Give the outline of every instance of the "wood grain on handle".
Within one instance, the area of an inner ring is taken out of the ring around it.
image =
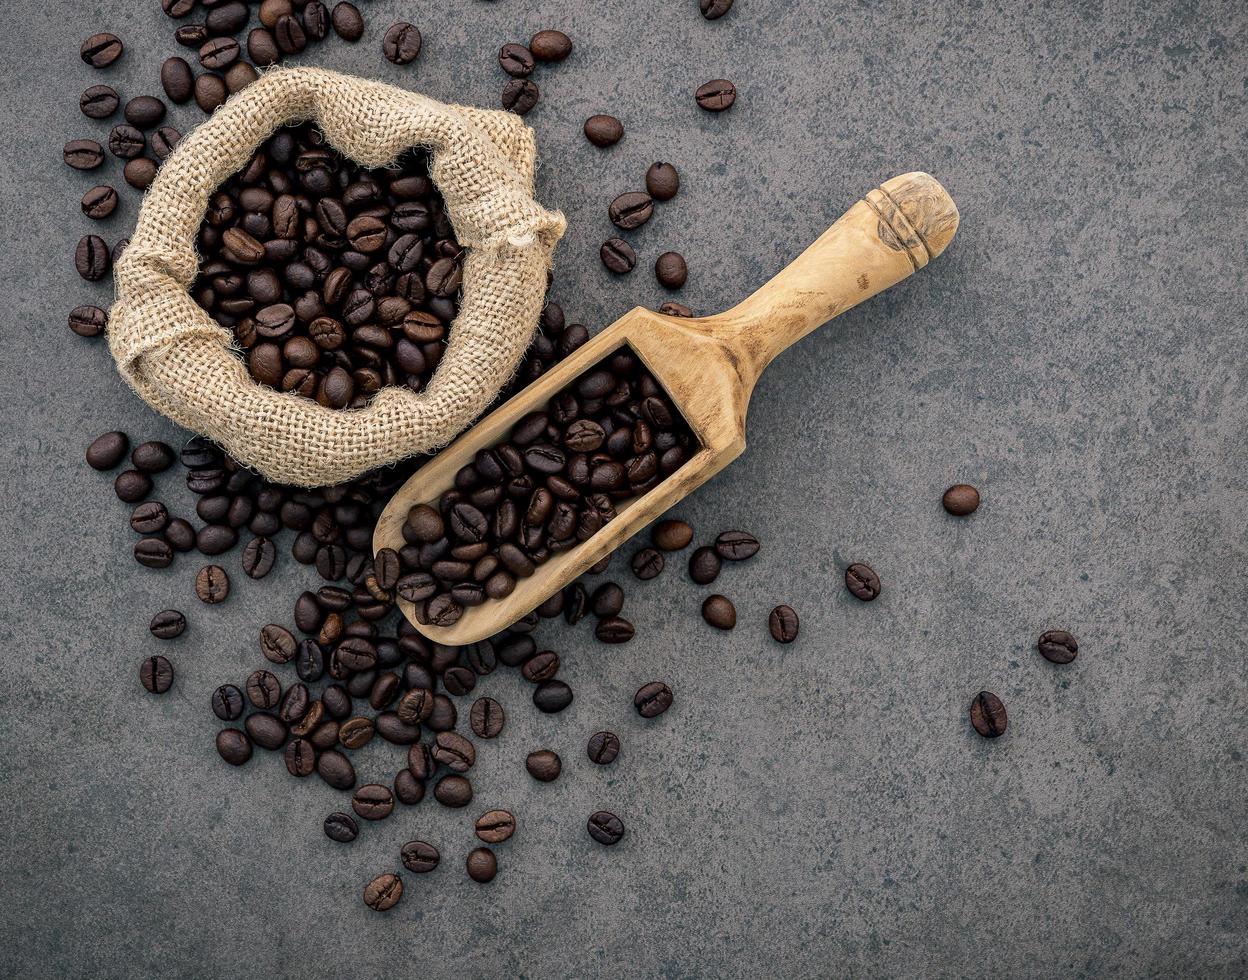
[[[924,172],[911,172],[889,180],[859,201],[795,260],[743,302],[723,314],[704,321],[704,329],[731,347],[741,359],[742,380],[751,385],[771,360],[790,345],[835,316],[904,279],[941,254],[955,234],[960,219],[955,203],[939,182]]]

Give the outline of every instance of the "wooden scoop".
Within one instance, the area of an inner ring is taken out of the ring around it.
[[[637,354],[683,414],[701,446],[683,466],[644,495],[616,504],[618,516],[582,544],[554,555],[527,578],[519,579],[511,596],[466,609],[455,626],[441,627],[416,622],[412,604],[400,599],[399,607],[422,634],[445,645],[464,645],[489,637],[520,619],[720,471],[745,450],[745,418],[751,392],[762,371],[776,355],[826,321],[911,275],[944,251],[957,229],[960,215],[944,187],[926,173],[916,172],[894,177],[856,203],[805,252],[746,300],[718,316],[678,319],[636,307],[492,413],[420,469],[393,497],[380,516],[374,535],[374,550],[403,547],[402,527],[411,506],[435,502],[453,483],[457,470],[473,461],[476,453],[505,439],[517,419],[543,406],[556,393],[610,353],[626,344]]]

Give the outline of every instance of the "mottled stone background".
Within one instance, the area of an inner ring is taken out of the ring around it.
[[[666,247],[687,254],[691,281],[676,298],[704,312],[737,303],[877,182],[911,168],[932,171],[961,205],[962,229],[945,256],[925,271],[809,338],[771,367],[754,396],[748,454],[679,510],[703,536],[738,525],[763,539],[763,552],[716,583],[740,609],[736,632],[716,635],[697,616],[702,593],[679,570],[628,591],[638,639],[621,649],[597,646],[587,629],[544,628],[578,696],[564,715],[539,717],[513,671],[482,684],[510,711],[505,736],[481,747],[472,809],[405,809],[346,848],[327,841],[319,826],[336,799],[319,780],[293,781],[272,755],[233,771],[215,757],[209,691],[256,666],[255,634],[315,578],[288,559],[260,584],[237,574],[229,603],[209,609],[192,598],[193,557],[160,574],[133,564],[126,509],[81,458],[90,436],[118,426],[138,438],[184,438],[124,389],[103,347],[66,331],[67,309],[111,295],[75,278],[71,248],[88,227],[77,199],[97,179],[60,164],[64,141],[107,131],[78,114],[78,93],[107,80],[128,96],[156,90],[160,60],[177,50],[157,0],[7,0],[0,29],[6,93],[0,108],[0,278],[2,457],[0,759],[0,939],[7,976],[114,976],[1234,976],[1248,971],[1245,770],[1245,298],[1246,12],[1241,2],[897,3],[740,0],[726,19],[705,23],[694,0],[372,0],[364,42],[329,41],[306,60],[474,104],[495,105],[504,77],[493,59],[498,45],[556,25],[575,38],[571,60],[539,72],[540,197],[569,216],[554,296],[592,329],[666,297],[647,269]],[[615,281],[597,263],[610,197],[636,187],[653,159],[676,162],[683,191],[635,236],[644,268]],[[365,910],[359,892],[416,835],[437,843],[445,860],[384,917]],[[172,604],[189,611],[191,629],[171,646],[178,682],[166,698],[147,696],[136,679],[151,613]],[[521,825],[491,886],[474,885],[461,870],[476,812],[497,804],[514,809]],[[1006,699],[1011,729],[993,744],[970,732],[965,705],[983,687]],[[380,34],[401,17],[421,27],[426,45],[416,65],[398,69],[381,59]],[[78,61],[80,40],[105,28],[126,40],[126,58],[102,74]],[[864,606],[843,593],[840,572],[850,560],[871,562],[886,582],[881,600]],[[677,705],[652,723],[632,713],[631,692],[654,677],[671,682]],[[1058,669],[1033,652],[1036,634],[1053,626],[1080,636],[1079,661]],[[730,114],[705,115],[691,101],[697,83],[726,75],[741,91]],[[584,816],[602,806],[622,814],[629,835],[611,851],[586,838]],[[962,479],[982,487],[984,507],[964,522],[940,511],[942,488]],[[589,146],[579,128],[597,110],[620,115],[628,135],[608,152]],[[766,611],[784,600],[802,614],[800,641],[780,648],[765,633]],[[542,786],[523,773],[524,754],[544,744],[564,754],[565,777]],[[625,748],[613,768],[592,767],[582,746],[598,727],[617,729]],[[360,754],[362,774],[393,772],[399,752],[382,744]],[[104,233],[122,237],[137,211],[133,194]],[[169,476],[158,493],[187,509],[181,477]]]

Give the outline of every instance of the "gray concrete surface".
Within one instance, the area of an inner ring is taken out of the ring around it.
[[[517,676],[494,674],[483,686],[510,711],[506,735],[480,752],[477,805],[458,813],[422,804],[340,848],[323,838],[319,822],[336,800],[317,780],[294,782],[272,756],[232,771],[213,754],[209,691],[255,666],[254,636],[312,577],[291,562],[211,610],[192,598],[193,558],[162,574],[133,565],[126,509],[80,457],[91,435],[118,426],[138,437],[183,437],[124,389],[103,347],[67,333],[66,310],[109,293],[76,281],[69,255],[87,226],[76,201],[94,179],[61,166],[61,143],[105,130],[77,113],[79,90],[103,78],[130,96],[156,88],[158,63],[176,48],[156,0],[8,0],[0,40],[7,85],[0,111],[0,287],[2,430],[0,769],[0,939],[9,976],[888,976],[1237,976],[1248,970],[1248,851],[1245,847],[1245,416],[1244,321],[1245,7],[1234,2],[884,4],[742,0],[725,20],[704,23],[693,2],[370,2],[364,43],[330,42],[307,60],[491,106],[504,79],[493,58],[499,44],[557,25],[576,40],[571,61],[540,73],[541,197],[570,217],[554,295],[594,329],[665,296],[646,270],[662,248],[683,250],[693,271],[679,299],[705,312],[732,304],[796,254],[864,191],[893,174],[921,167],[940,177],[962,207],[963,228],[945,256],[923,273],[812,336],[772,366],[753,398],[748,455],[681,508],[703,537],[730,525],[754,530],[765,548],[717,583],[741,610],[736,632],[714,636],[697,615],[701,592],[678,573],[628,591],[637,641],[601,649],[584,629],[544,628],[578,694],[563,716],[536,716]],[[678,164],[684,190],[636,237],[646,268],[616,282],[597,263],[607,201],[660,157]],[[385,917],[364,910],[359,891],[415,835],[438,843],[446,860]],[[179,675],[171,696],[150,698],[135,679],[151,613],[170,604],[189,610],[191,630],[169,648]],[[474,813],[492,804],[514,808],[521,824],[488,888],[462,874]],[[981,687],[998,691],[1011,710],[1008,736],[988,744],[969,731],[965,705]],[[419,63],[399,70],[380,58],[380,33],[402,16],[426,35]],[[117,31],[129,47],[123,63],[100,75],[77,61],[78,42],[97,28]],[[840,571],[852,559],[871,562],[886,581],[882,599],[864,607],[842,592]],[[633,689],[656,676],[675,687],[676,707],[650,724],[632,714]],[[692,106],[693,86],[717,75],[737,80],[738,107],[714,118]],[[1082,640],[1077,663],[1057,669],[1033,652],[1037,633],[1067,627]],[[580,137],[582,119],[604,109],[622,117],[629,134],[605,153]],[[583,819],[599,806],[621,813],[629,836],[611,851],[587,840]],[[983,488],[984,507],[967,522],[945,517],[938,496],[959,479]],[[566,777],[538,786],[522,771],[525,752],[542,744],[564,754]],[[766,636],[765,613],[783,600],[801,612],[801,640],[782,649]],[[585,737],[604,725],[622,733],[625,751],[610,770],[585,759]],[[120,238],[136,212],[132,196],[106,232]],[[393,771],[380,748],[360,768]]]

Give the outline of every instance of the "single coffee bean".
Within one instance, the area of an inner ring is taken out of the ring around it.
[[[631,562],[632,571],[637,578],[644,581],[655,578],[664,570],[665,560],[662,554],[654,548],[643,548],[634,555]]]
[[[542,30],[533,35],[529,43],[529,49],[535,58],[544,62],[559,62],[564,60],[570,55],[572,48],[572,42],[566,34],[557,30]]]
[[[619,817],[608,811],[597,811],[590,816],[587,822],[587,829],[590,836],[599,843],[608,846],[618,843],[624,834],[624,826]]]
[[[320,0],[312,0],[304,6],[302,14],[304,28],[309,40],[320,41],[326,37],[330,28],[330,19],[328,10]]]
[[[506,810],[499,809],[486,812],[476,820],[474,829],[477,837],[486,843],[497,844],[505,841],[512,837],[516,828],[515,816]]]
[[[77,335],[88,338],[97,336],[105,330],[107,323],[107,315],[103,309],[89,305],[83,305],[73,309],[69,315],[68,322],[70,329]]]
[[[104,471],[114,468],[125,457],[129,447],[129,439],[125,433],[118,431],[111,431],[98,436],[88,447],[85,455],[87,463],[95,470]]]
[[[614,582],[606,582],[599,586],[591,596],[591,609],[595,616],[602,617],[616,617],[622,610],[625,599],[624,590]]]
[[[972,702],[970,709],[971,723],[978,734],[986,738],[997,738],[1005,733],[1008,721],[1004,704],[995,694],[982,690]]]
[[[715,549],[708,547],[700,547],[693,552],[690,558],[688,569],[690,578],[696,583],[702,585],[709,584],[717,578],[721,568],[720,558]]]
[[[678,172],[672,164],[664,162],[655,162],[648,169],[645,176],[645,180],[647,191],[654,200],[667,201],[674,197],[678,193],[680,183]]]
[[[555,780],[561,772],[561,759],[556,753],[550,750],[538,750],[529,754],[526,759],[526,769],[533,778],[543,782],[549,782]]]
[[[677,302],[669,301],[660,305],[658,312],[667,316],[686,318],[690,318],[694,316],[693,310],[689,307]]]
[[[434,787],[434,797],[441,804],[449,808],[461,808],[466,806],[471,802],[473,795],[471,784],[467,778],[457,775],[449,775],[441,778]]]
[[[230,585],[228,576],[224,569],[219,566],[209,564],[200,569],[196,576],[195,589],[197,597],[206,604],[218,604],[224,601],[229,596]]]
[[[225,728],[218,732],[216,738],[216,746],[218,753],[223,760],[232,765],[237,766],[244,765],[251,757],[252,753],[251,742],[243,731],[233,728]]]
[[[112,115],[117,109],[119,105],[119,98],[117,92],[109,85],[95,85],[88,88],[82,93],[79,103],[80,109],[88,118],[97,119],[105,119]]]
[[[611,644],[619,644],[628,642],[635,636],[635,627],[627,620],[618,616],[609,616],[600,619],[595,628],[595,637],[601,642]]]
[[[364,21],[359,9],[347,0],[343,0],[334,6],[331,15],[331,23],[334,30],[343,40],[353,43],[360,40],[364,31]]]
[[[481,738],[491,739],[497,737],[502,732],[505,721],[505,713],[499,702],[489,697],[481,697],[474,702],[470,711],[470,725],[474,733]]]
[[[66,164],[75,169],[85,171],[96,169],[103,164],[105,158],[103,148],[97,141],[86,139],[72,140],[65,144],[63,152],[63,158]]]
[[[718,536],[715,543],[715,549],[718,555],[725,560],[738,561],[748,559],[758,552],[760,545],[756,538],[746,532],[738,531],[725,531]]]
[[[211,705],[213,712],[221,721],[233,721],[242,716],[245,707],[243,693],[234,685],[226,684],[218,687],[213,693],[211,700]]]
[[[396,713],[388,710],[379,714],[376,719],[376,726],[377,734],[383,739],[393,744],[402,745],[407,745],[420,740],[420,726],[407,725],[400,720]]]
[[[228,97],[228,89],[223,79],[218,74],[206,73],[196,76],[193,87],[193,92],[196,103],[203,112],[210,113],[225,102]]]
[[[156,501],[149,501],[138,505],[132,513],[130,522],[132,529],[141,534],[154,535],[162,531],[167,524],[169,519],[168,512],[164,504]]]
[[[224,75],[227,90],[231,95],[242,90],[257,80],[259,75],[255,68],[246,61],[239,60],[227,69]]]
[[[296,737],[285,746],[284,755],[284,762],[289,773],[293,776],[301,778],[311,775],[315,771],[316,761],[316,751],[310,742],[304,738]]]
[[[368,820],[380,820],[389,816],[394,808],[394,800],[390,788],[380,784],[366,784],[359,787],[355,792],[352,799],[352,807],[357,815]]]
[[[409,769],[403,769],[396,773],[393,784],[394,797],[405,806],[412,806],[421,802],[424,798],[426,792],[425,783],[413,776]]]
[[[247,36],[246,43],[248,58],[256,65],[263,67],[273,66],[282,60],[283,53],[271,29],[263,27],[252,28]]]
[[[121,41],[113,34],[105,32],[92,35],[83,42],[80,51],[82,60],[92,67],[98,69],[108,67],[117,61],[124,52],[124,47]]]
[[[197,49],[210,37],[205,24],[199,23],[193,23],[180,26],[175,30],[174,37],[176,42],[182,46]]]
[[[307,36],[300,19],[292,15],[285,15],[278,19],[273,29],[272,33],[278,48],[283,55],[295,55],[301,53],[307,46]]]
[[[331,840],[341,843],[351,843],[358,837],[359,829],[357,822],[351,815],[343,812],[335,812],[328,815],[325,819],[323,825],[324,832]]]
[[[645,685],[636,692],[634,699],[634,705],[639,715],[646,718],[652,718],[662,714],[671,706],[673,699],[673,693],[666,683],[654,681]]]
[[[624,127],[620,120],[613,116],[605,114],[597,114],[588,118],[584,124],[583,131],[587,139],[596,146],[604,148],[615,144],[624,136]]]
[[[276,708],[280,702],[281,692],[281,685],[277,677],[268,670],[258,669],[250,674],[246,682],[245,687],[248,698],[254,708],[268,710]]]
[[[154,180],[158,170],[157,162],[145,157],[139,157],[126,162],[123,171],[123,177],[128,184],[138,190],[146,190]]]
[[[778,605],[769,614],[768,625],[771,635],[777,642],[785,644],[793,642],[797,637],[799,629],[799,621],[796,613],[789,605]]]
[[[534,689],[533,702],[540,711],[548,714],[560,712],[569,706],[573,699],[573,692],[567,684],[558,680],[551,680],[540,684]]]
[[[258,16],[261,24],[267,28],[272,29],[281,17],[291,15],[295,12],[294,5],[294,0],[261,0]]]
[[[733,0],[700,0],[700,9],[703,17],[708,20],[713,20],[723,16],[731,9]]]
[[[94,282],[103,279],[107,274],[111,266],[111,257],[107,246],[103,239],[96,235],[87,235],[80,240],[76,248],[74,258],[76,271],[85,280]]]
[[[224,2],[217,0],[211,0],[205,6],[210,7],[205,20],[205,25],[210,34],[223,36],[233,34],[242,29],[248,22],[250,15],[247,4],[238,0],[228,0]]]
[[[242,556],[242,566],[245,573],[253,579],[260,579],[267,575],[275,565],[276,555],[276,547],[268,537],[258,536],[249,541],[244,548]]]
[[[196,546],[201,553],[207,556],[213,556],[227,552],[237,543],[238,535],[234,528],[224,525],[209,525],[200,529],[196,536]]]
[[[129,160],[140,156],[146,148],[146,137],[139,129],[127,123],[123,123],[113,127],[109,134],[108,143],[110,152],[119,159]]]
[[[604,266],[613,273],[622,275],[632,271],[636,264],[637,258],[636,253],[629,243],[619,238],[611,238],[604,242],[600,249],[600,257]]]
[[[128,123],[140,129],[149,129],[157,125],[164,119],[167,110],[165,104],[158,98],[151,96],[143,95],[131,99],[126,103],[124,115]]]
[[[863,601],[872,601],[880,594],[882,587],[879,577],[871,567],[862,563],[854,563],[847,567],[844,577],[847,589],[856,597]]]
[[[1063,630],[1049,630],[1042,634],[1038,641],[1038,648],[1043,657],[1050,662],[1061,665],[1067,664],[1076,659],[1078,652],[1078,644],[1076,638],[1068,632]]]
[[[165,539],[174,550],[181,552],[188,552],[195,546],[195,532],[189,522],[181,518],[173,518],[164,529]]]
[[[673,551],[682,549],[689,545],[693,536],[693,528],[686,522],[675,519],[665,519],[655,524],[651,533],[652,540],[657,547],[665,551]]]
[[[490,849],[482,847],[475,849],[468,854],[466,861],[467,873],[472,880],[481,883],[487,883],[493,880],[497,872],[497,858]]]
[[[451,730],[437,733],[432,751],[433,759],[457,773],[464,773],[472,767],[476,759],[475,748],[471,741]]]
[[[424,841],[414,840],[404,844],[401,850],[401,859],[406,869],[415,873],[426,873],[432,871],[437,867],[440,860],[440,854],[436,847]]]
[[[189,101],[194,93],[194,75],[188,62],[183,58],[175,56],[167,59],[163,62],[160,73],[162,87],[167,97],[176,104],[180,105]]]
[[[600,731],[591,736],[587,748],[587,754],[591,761],[600,765],[607,765],[614,761],[620,751],[620,740],[615,733],[608,731]]]
[[[149,475],[132,469],[121,472],[114,482],[114,490],[119,499],[128,503],[136,503],[149,495],[152,489],[152,482]]]
[[[135,560],[146,567],[159,569],[169,567],[173,560],[173,551],[167,541],[158,537],[145,537],[136,542],[134,549]]]
[[[347,790],[355,785],[356,775],[353,766],[347,757],[335,749],[327,749],[321,753],[317,761],[317,771],[323,780],[333,788],[340,790]]]
[[[736,622],[736,610],[732,603],[724,595],[714,594],[705,599],[702,608],[702,616],[709,625],[724,631],[734,629]]]
[[[537,85],[530,79],[524,79],[512,78],[507,82],[502,91],[501,101],[504,109],[514,112],[519,115],[525,115],[535,107],[540,97],[540,91]]]
[[[384,55],[388,60],[397,65],[409,64],[418,57],[422,44],[422,38],[418,29],[408,22],[396,22],[385,32],[382,45]]]
[[[698,106],[710,112],[722,112],[732,107],[736,98],[736,90],[732,82],[724,79],[718,79],[705,83],[695,91],[695,100]]]
[[[633,230],[646,223],[653,214],[653,202],[649,195],[643,192],[628,192],[618,195],[609,205],[608,212],[611,221],[618,227],[624,230]]]
[[[661,254],[655,262],[655,274],[660,284],[669,289],[677,289],[683,286],[687,279],[688,269],[683,256],[673,250]]]
[[[179,610],[167,609],[156,614],[152,619],[149,625],[149,629],[152,635],[160,639],[172,639],[181,635],[185,630],[187,624],[185,617]]]
[[[343,721],[339,728],[339,741],[344,747],[354,750],[360,749],[371,741],[375,732],[375,724],[372,719],[362,716],[357,716]]]
[[[140,679],[145,689],[152,693],[166,693],[172,685],[174,673],[172,665],[168,659],[163,656],[155,655],[144,659],[140,666]]]
[[[364,903],[371,909],[378,912],[387,911],[395,906],[403,895],[403,883],[397,874],[387,873],[378,876],[368,883],[364,891]]]
[[[164,472],[172,466],[175,460],[174,452],[166,443],[153,440],[137,445],[131,455],[131,460],[137,470],[150,474]]]
[[[980,503],[980,494],[976,488],[968,484],[955,484],[945,491],[942,498],[942,505],[949,514],[956,516],[966,516],[976,511]]]
[[[287,663],[294,659],[298,650],[298,643],[290,631],[277,624],[269,624],[261,628],[259,643],[261,651],[265,658],[271,662],[279,665]]]
[[[515,78],[526,78],[532,74],[535,66],[535,60],[533,54],[523,45],[516,43],[507,43],[502,46],[498,55],[499,64],[507,74]]]

